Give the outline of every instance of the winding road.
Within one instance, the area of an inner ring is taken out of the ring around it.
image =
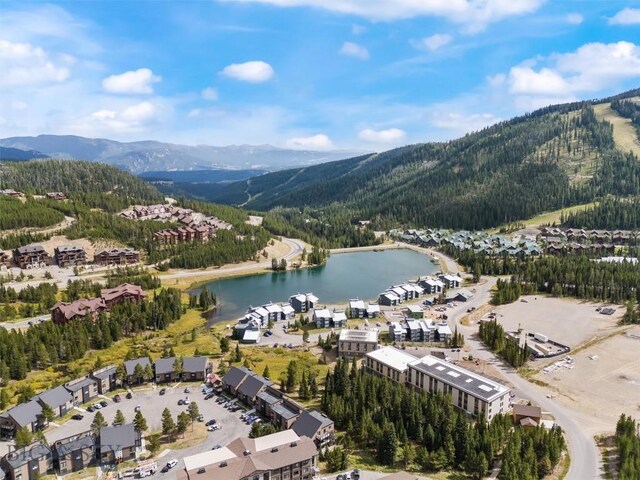
[[[517,397],[527,399],[539,405],[544,411],[548,412],[554,417],[557,424],[564,430],[571,461],[565,480],[588,480],[600,478],[600,453],[593,438],[577,423],[575,418],[580,415],[558,404],[547,398],[547,392],[542,388],[523,379],[513,368],[496,360],[495,356],[477,339],[477,327],[463,325],[460,321],[465,316],[467,307],[479,307],[489,303],[491,291],[498,278],[488,277],[476,287],[476,292],[473,298],[460,306],[449,316],[449,320],[457,325],[459,332],[465,336],[465,350],[470,350],[476,358],[492,363],[504,378],[514,385],[514,392]]]

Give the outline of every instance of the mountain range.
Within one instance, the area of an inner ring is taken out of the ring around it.
[[[206,198],[211,201],[232,204],[263,211],[277,208],[312,209],[325,215],[332,211],[350,212],[352,217],[376,220],[379,225],[439,226],[457,228],[487,228],[528,218],[538,213],[591,201],[606,195],[640,195],[640,145],[637,127],[640,120],[640,89],[605,99],[550,106],[448,142],[426,143],[319,165],[279,171],[212,188]]]
[[[122,142],[106,139],[96,139],[70,135],[37,135],[39,136],[13,137],[0,139],[0,146],[11,149],[12,154],[22,157],[32,155],[21,151],[34,151],[35,158],[49,157],[54,158],[83,160],[105,163],[135,173],[154,171],[215,169],[251,169],[276,170],[293,167],[311,165],[346,158],[356,154],[352,151],[320,151],[284,149],[268,145],[245,145],[217,146],[201,145],[193,146],[151,141]],[[11,158],[4,155],[0,158]]]

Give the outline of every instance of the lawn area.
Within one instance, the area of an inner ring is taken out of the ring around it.
[[[547,224],[560,223],[560,218],[563,213],[566,215],[572,213],[592,207],[597,206],[599,202],[592,202],[590,203],[577,205],[549,212],[545,212],[528,219],[516,222],[522,224],[526,227],[535,227]],[[507,226],[502,226],[491,230],[492,233],[496,233],[500,231],[500,229]]]
[[[164,443],[167,441],[167,437],[162,437],[162,443],[160,451],[167,449],[174,450],[178,450],[188,448],[202,443],[207,438],[207,431],[204,423],[198,422],[194,422],[186,431],[183,436],[177,438],[172,442]],[[159,434],[162,432],[158,431],[147,434],[147,438],[153,434],[157,433]]]
[[[120,364],[130,349],[142,347],[148,350],[153,360],[159,358],[166,346],[172,347],[177,356],[186,356],[193,355],[196,350],[203,354],[216,357],[220,352],[219,340],[213,333],[206,328],[206,319],[202,317],[201,311],[196,309],[189,309],[180,319],[169,326],[166,330],[156,331],[151,331],[115,342],[108,349],[100,350],[88,350],[82,358],[56,368],[51,367],[46,370],[32,370],[24,380],[12,381],[6,389],[8,394],[13,398],[20,386],[28,384],[38,393],[43,390],[86,374],[93,370],[99,356],[103,365]],[[195,340],[192,340],[192,333],[195,329]]]

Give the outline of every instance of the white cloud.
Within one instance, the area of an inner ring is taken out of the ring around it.
[[[244,63],[227,65],[222,71],[221,74],[228,77],[251,83],[261,83],[270,80],[275,74],[274,69],[267,63],[263,61],[249,61]]]
[[[153,74],[152,70],[144,67],[134,71],[128,71],[118,75],[112,75],[106,78],[102,82],[102,86],[106,92],[120,94],[153,94],[153,84],[161,81],[161,77]]]
[[[429,121],[431,125],[441,129],[444,129],[461,134],[479,130],[487,126],[492,125],[500,121],[500,118],[491,113],[465,113],[437,110],[431,113]]]
[[[225,0],[246,3],[252,2],[269,4],[281,7],[298,7],[303,6],[329,10],[337,13],[356,15],[374,21],[391,21],[423,16],[433,16],[446,18],[451,21],[465,26],[465,30],[472,32],[480,31],[490,23],[498,21],[508,17],[530,13],[537,10],[544,0],[378,0],[374,1],[356,0]]]
[[[217,101],[219,98],[218,90],[212,87],[208,87],[204,89],[203,89],[201,93],[202,98],[206,100],[213,101]]]
[[[416,48],[429,50],[430,51],[435,51],[445,46],[450,43],[453,39],[452,35],[444,34],[435,34],[428,37],[423,38],[418,41],[413,41],[412,43]]]
[[[622,41],[615,43],[606,44],[600,43],[588,43],[570,53],[555,53],[547,57],[540,57],[511,68],[506,79],[510,93],[518,94],[568,98],[578,93],[595,92],[612,87],[619,81],[640,77],[640,47],[630,42]]]
[[[0,40],[0,82],[1,86],[30,86],[63,82],[70,78],[70,71],[64,64],[69,62],[69,57],[59,56],[59,62],[53,61],[52,56],[40,48],[28,43],[15,43],[5,40]]]
[[[330,150],[334,148],[333,142],[331,140],[326,134],[317,134],[306,137],[298,137],[292,138],[286,141],[286,145],[288,148],[299,149],[322,150]]]
[[[357,58],[361,60],[368,60],[370,56],[368,50],[364,47],[356,43],[352,42],[344,42],[339,52],[343,55],[352,57]]]
[[[584,20],[584,16],[582,14],[576,13],[570,13],[565,16],[567,23],[571,24],[576,25],[582,24]]]
[[[355,24],[353,24],[352,27],[351,32],[352,30],[352,35],[357,36],[358,36],[366,32],[366,27],[361,25]]]
[[[91,114],[92,119],[99,121],[110,128],[117,131],[131,130],[139,129],[152,122],[156,119],[159,113],[157,106],[151,102],[146,101],[140,103],[128,106],[120,110],[104,109],[96,111]]]
[[[376,130],[369,128],[367,128],[360,131],[358,135],[359,139],[364,141],[373,143],[396,144],[402,142],[406,137],[406,132],[397,128],[391,128],[383,130]]]
[[[629,25],[640,24],[640,9],[626,8],[616,13],[613,17],[609,18],[609,24],[614,25]]]

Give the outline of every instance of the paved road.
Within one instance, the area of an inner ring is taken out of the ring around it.
[[[478,358],[493,363],[502,375],[515,386],[516,396],[529,400],[541,406],[543,410],[552,414],[565,433],[571,460],[570,467],[565,480],[586,480],[601,478],[599,469],[600,461],[600,453],[592,437],[575,421],[576,413],[554,402],[546,396],[547,394],[542,388],[525,380],[512,368],[499,362],[494,362],[495,356],[482,345],[480,341],[471,337],[477,333],[477,327],[461,325],[460,321],[469,307],[479,307],[489,302],[491,289],[498,279],[489,277],[482,284],[477,286],[475,295],[469,302],[459,305],[449,316],[449,325],[457,325],[460,333],[465,334],[465,350],[469,350]]]
[[[50,320],[51,318],[50,314],[44,314],[35,317],[27,318],[14,322],[6,322],[0,323],[0,327],[4,328],[8,330],[19,329],[27,328],[33,324],[40,323]]]

